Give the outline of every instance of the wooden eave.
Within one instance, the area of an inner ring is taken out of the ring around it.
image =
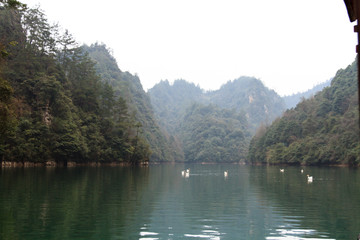
[[[357,14],[357,10],[356,9],[358,8],[356,8],[359,2],[358,0],[344,0],[346,6],[350,21],[353,22],[358,18]]]

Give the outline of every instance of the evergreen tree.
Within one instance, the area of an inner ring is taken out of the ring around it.
[[[339,70],[331,83],[331,86],[324,89],[313,97],[302,101],[293,109],[286,111],[283,117],[275,121],[271,126],[255,135],[251,142],[248,159],[252,163],[258,163],[277,164],[279,163],[303,165],[334,165],[343,164],[356,166],[360,164],[360,151],[358,121],[357,80],[356,61],[345,69]]]
[[[0,33],[3,34],[0,40],[1,55],[0,66],[0,161],[27,162],[44,162],[48,161],[67,162],[71,161],[80,162],[134,162],[138,163],[148,160],[150,153],[146,143],[141,136],[135,133],[137,122],[128,113],[128,108],[123,98],[116,94],[112,86],[102,81],[96,71],[94,62],[82,48],[78,46],[67,30],[63,35],[59,34],[59,28],[48,24],[44,13],[38,9],[24,9],[20,11],[12,1],[1,1],[0,10]]]

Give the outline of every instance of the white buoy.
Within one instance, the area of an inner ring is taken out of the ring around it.
[[[301,169],[301,173],[305,172],[303,171],[305,170]]]
[[[280,172],[284,172],[284,169],[280,169]]]
[[[228,177],[228,170],[227,170],[225,171],[224,172],[224,177]]]

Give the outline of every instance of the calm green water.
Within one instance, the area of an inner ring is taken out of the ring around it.
[[[344,168],[304,168],[303,175],[298,167],[286,167],[284,173],[280,172],[278,167],[263,167],[228,165],[157,165],[146,168],[116,167],[42,168],[14,169],[0,169],[0,239],[156,239],[328,239],[355,239],[360,231],[360,170]],[[190,167],[190,176],[186,178],[181,176],[181,170]],[[306,173],[314,176],[314,183],[307,183]],[[223,171],[229,169],[229,176],[225,179]]]

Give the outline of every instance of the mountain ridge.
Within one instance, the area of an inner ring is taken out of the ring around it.
[[[330,86],[325,88],[310,98],[304,100],[297,104],[295,108],[287,110],[282,117],[274,121],[272,125],[260,127],[250,143],[248,161],[254,164],[282,164],[305,165],[345,165],[358,166],[360,163],[360,154],[359,131],[358,125],[359,117],[357,93],[357,65],[356,61],[344,69],[340,69],[332,80]]]
[[[284,99],[287,110],[288,109],[296,107],[297,104],[304,99],[305,99],[309,98],[313,96],[318,92],[327,87],[331,85],[332,78],[322,83],[320,83],[309,89],[305,91],[289,95],[286,95],[282,97]]]
[[[211,91],[204,91],[200,87],[181,79],[182,80],[175,80],[171,86],[168,81],[161,81],[148,91],[154,110],[155,115],[163,128],[171,135],[180,142],[183,147],[185,161],[193,161],[192,157],[198,161],[211,161],[209,155],[205,154],[200,157],[194,153],[190,154],[192,145],[196,148],[198,153],[213,152],[213,161],[221,161],[218,156],[225,156],[225,151],[234,152],[234,143],[233,139],[240,136],[238,144],[238,150],[239,157],[224,158],[222,161],[245,161],[246,147],[250,141],[250,137],[261,123],[270,122],[280,115],[285,108],[283,101],[280,96],[273,91],[265,87],[261,81],[255,78],[247,77],[241,77],[223,85],[219,90]],[[235,132],[239,131],[239,135],[231,135],[231,128]],[[206,124],[209,129],[205,129],[199,125]],[[221,142],[215,135],[222,136]],[[233,124],[230,129],[228,124],[231,122]],[[196,117],[189,117],[194,113]],[[198,135],[193,135],[195,131]],[[212,151],[217,148],[217,152]],[[206,114],[202,114],[205,110]]]

